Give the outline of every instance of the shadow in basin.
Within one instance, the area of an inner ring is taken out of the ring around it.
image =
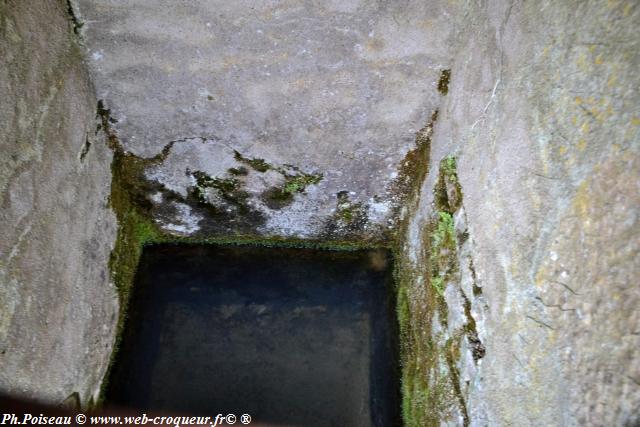
[[[278,424],[312,426],[399,426],[399,393],[396,330],[390,260],[387,253],[379,251],[337,252],[302,249],[207,246],[164,245],[146,248],[141,259],[122,344],[109,384],[107,402],[147,410],[207,415],[226,414],[250,414],[253,421]]]

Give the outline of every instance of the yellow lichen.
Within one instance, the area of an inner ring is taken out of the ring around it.
[[[574,210],[580,218],[581,220],[585,221],[588,216],[588,211],[590,195],[589,194],[588,183],[585,179],[579,186],[573,199],[572,204]]]

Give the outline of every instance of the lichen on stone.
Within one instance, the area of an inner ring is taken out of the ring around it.
[[[236,150],[234,153],[234,158],[238,161],[246,164],[255,170],[263,173],[274,168],[262,158],[252,158],[244,157],[241,153]]]
[[[319,173],[313,174],[303,172],[298,168],[287,164],[282,167],[271,167],[271,169],[281,174],[284,179],[284,183],[280,186],[276,187],[271,187],[262,193],[261,198],[270,209],[280,209],[292,203],[296,193],[304,193],[308,186],[317,184],[322,181],[323,175]]]
[[[360,202],[350,200],[349,191],[339,191],[336,195],[336,206],[333,215],[325,223],[323,234],[328,237],[333,236],[341,236],[352,239],[366,239],[367,235],[366,231],[369,224],[368,211],[368,206]]]
[[[451,78],[451,70],[449,69],[445,69],[441,71],[441,73],[437,87],[439,92],[443,95],[447,95],[448,93],[450,80]]]

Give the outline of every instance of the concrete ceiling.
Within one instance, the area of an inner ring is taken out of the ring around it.
[[[265,217],[256,231],[263,233],[304,236],[317,235],[339,208],[338,192],[347,191],[349,204],[363,208],[371,229],[378,233],[393,223],[392,213],[399,200],[391,189],[404,155],[415,146],[415,135],[428,121],[441,100],[436,85],[442,69],[447,67],[449,55],[447,41],[452,35],[452,24],[448,21],[446,8],[436,1],[273,1],[77,0],[72,3],[77,17],[83,24],[81,32],[97,93],[118,123],[113,125],[125,149],[138,156],[151,157],[176,140],[166,161],[149,172],[147,177],[184,196],[195,181],[186,170],[201,170],[211,177],[228,178],[228,169],[239,165],[234,150],[249,158],[262,158],[276,170],[290,164],[309,174],[322,174],[322,181],[296,194],[292,203],[275,209],[264,204],[264,190],[276,186],[285,174],[251,173],[243,181],[252,206]],[[193,213],[194,207],[174,202],[172,213],[158,214],[158,220],[166,229],[183,235],[199,231],[203,213]],[[162,204],[161,195],[156,195],[153,203]]]

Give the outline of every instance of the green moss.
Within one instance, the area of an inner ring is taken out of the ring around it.
[[[457,159],[452,155],[440,160],[434,192],[434,216],[425,227],[421,245],[426,251],[417,254],[421,272],[406,256],[399,244],[396,254],[396,280],[398,304],[397,308],[401,345],[402,383],[402,410],[404,425],[409,426],[439,426],[452,410],[452,406],[458,406],[464,418],[464,425],[468,422],[465,402],[460,389],[456,362],[459,358],[459,341],[467,333],[475,357],[482,357],[484,350],[476,335],[477,347],[473,339],[474,333],[466,330],[458,331],[445,345],[439,344],[439,339],[431,329],[436,315],[445,330],[449,311],[444,298],[446,284],[458,281],[458,240],[453,217],[462,204],[462,193],[457,174]],[[408,166],[415,167],[414,174],[422,180],[427,172],[419,170],[418,155],[414,152]],[[416,199],[410,196],[407,203],[409,209],[415,209]],[[400,232],[398,241],[402,242],[407,230],[405,225]],[[412,189],[410,194],[418,194],[419,184]],[[422,133],[426,140],[431,131]]]
[[[297,175],[285,175],[285,183],[283,189],[282,189],[284,193],[293,194],[298,192],[304,192],[307,186],[319,183],[323,178],[323,174],[311,174],[301,173]]]
[[[228,170],[229,174],[233,175],[234,176],[244,176],[248,175],[248,170],[244,167],[241,167],[237,168],[229,168]]]
[[[336,207],[334,213],[325,223],[322,235],[327,236],[344,236],[353,239],[361,239],[366,238],[367,225],[369,221],[367,212],[367,208],[363,203],[349,200],[349,191],[341,191],[336,194]],[[385,235],[382,239],[388,239]]]
[[[447,406],[452,397],[450,391],[451,385],[446,377],[436,375],[434,372],[428,372],[423,374],[428,380],[416,376],[409,381],[403,382],[402,387],[403,396],[408,396],[408,399],[403,399],[402,408],[402,413],[404,425],[408,427],[435,427],[441,425],[442,417],[442,408]]]
[[[290,174],[279,168],[275,170],[284,176],[285,181],[282,187],[272,187],[262,193],[262,199],[269,208],[274,209],[280,209],[292,203],[296,193],[304,193],[307,186],[319,183],[323,178],[323,174],[309,174],[301,172],[294,174]]]
[[[438,426],[443,412],[443,402],[447,401],[449,393],[446,380],[437,368],[437,362],[440,356],[438,346],[434,343],[431,332],[434,310],[441,299],[433,287],[424,287],[423,281],[430,281],[430,274],[418,271],[403,253],[401,247],[397,245],[394,277],[397,290],[397,308],[400,337],[400,354],[402,374],[401,386],[402,396],[402,413],[404,425],[413,427]],[[430,243],[427,239],[422,245],[429,247]]]
[[[438,219],[436,228],[432,235],[432,255],[440,252],[444,247],[455,247],[455,228],[452,216],[447,212],[442,211],[438,213]]]
[[[444,293],[445,285],[444,280],[441,276],[436,276],[431,278],[430,283],[433,288],[438,294],[439,296],[444,297]]]
[[[399,327],[400,335],[405,337],[409,329],[407,329],[411,314],[408,293],[406,286],[398,287],[397,298],[397,303],[396,308]]]
[[[186,173],[194,179],[195,184],[188,188],[186,197],[170,191],[163,187],[159,189],[165,196],[166,200],[172,199],[180,203],[189,205],[193,209],[201,213],[203,217],[199,224],[202,231],[209,234],[229,233],[231,229],[239,233],[246,233],[256,230],[265,220],[264,214],[249,202],[250,194],[244,189],[245,183],[241,176],[232,174],[220,177],[214,177],[202,171],[191,171],[187,169]],[[173,205],[156,207],[160,213],[163,209],[173,215]]]
[[[131,188],[135,183],[141,166],[132,155],[125,153],[119,148],[114,151],[112,166],[112,180],[110,198],[110,205],[116,215],[118,226],[116,241],[109,260],[109,266],[114,283],[118,293],[120,307],[117,328],[116,339],[109,368],[102,385],[101,400],[104,398],[110,371],[118,354],[122,333],[127,316],[127,310],[132,287],[138,264],[144,245],[158,240],[161,234],[156,225],[143,214],[133,200]]]
[[[442,161],[441,165],[441,169],[445,176],[448,181],[453,182],[457,182],[457,162],[455,156],[451,155],[445,157]]]
[[[282,167],[277,167],[270,164],[263,159],[259,158],[251,158],[243,156],[240,152],[234,150],[234,159],[249,166],[254,170],[263,173],[271,170],[281,174],[284,178],[284,184],[280,187],[272,187],[264,191],[260,197],[270,209],[280,209],[292,203],[296,193],[303,193],[308,186],[319,183],[323,178],[322,174],[308,174],[300,171],[300,169],[291,165],[285,165]],[[233,168],[228,171],[233,175],[246,175],[246,169],[242,168]]]
[[[205,192],[207,188],[212,188],[216,190],[224,200],[244,210],[248,210],[247,201],[249,194],[241,189],[243,184],[235,177],[227,178],[221,178],[213,177],[201,171],[188,171],[188,173],[196,179],[196,186],[191,190],[201,203],[207,203]]]
[[[293,202],[293,193],[285,192],[282,188],[276,187],[271,187],[262,193],[261,198],[269,208],[274,210],[281,209],[286,206],[287,206]]]
[[[237,151],[234,151],[234,158],[238,161],[244,163],[248,165],[255,170],[262,173],[266,172],[271,169],[274,168],[263,159],[259,158],[249,158],[242,156],[242,154]]]
[[[461,186],[458,179],[457,172],[457,161],[454,156],[450,155],[441,160],[439,170],[438,180],[434,192],[435,203],[438,209],[453,213],[459,209],[461,205],[463,196]]]
[[[214,178],[207,174],[201,171],[188,172],[196,179],[197,186],[203,188],[215,188],[223,192],[230,192],[234,191],[238,187],[238,183],[237,179],[233,178],[225,179]]]
[[[432,337],[431,332],[433,313],[433,307],[437,304],[435,292],[412,292],[419,284],[418,279],[420,275],[403,256],[400,250],[396,248],[396,269],[394,273],[397,290],[397,308],[400,337],[401,368],[402,414],[404,425],[412,427],[439,426],[441,418],[443,403],[447,401],[449,393],[446,380],[436,368],[439,355],[439,350]],[[425,299],[419,299],[417,295],[424,295]]]
[[[429,367],[434,365],[433,359],[438,356],[434,350],[436,346],[431,341],[432,308],[436,303],[435,292],[414,292],[421,285],[416,281],[425,274],[416,270],[403,251],[403,244],[408,228],[408,214],[399,225],[395,235],[394,272],[397,300],[397,316],[400,335],[401,388],[402,394],[402,415],[404,425],[414,427],[435,426],[439,425],[439,407],[437,403],[439,392],[433,385],[437,383]],[[403,207],[413,212],[418,206],[421,185],[429,170],[431,137],[438,115],[437,109],[432,115],[430,120],[416,135],[416,147],[407,153],[399,171],[398,177],[393,186],[393,192],[401,197]],[[424,294],[424,300],[417,297]],[[431,278],[427,273],[426,280]]]
[[[341,225],[353,229],[350,231],[357,231],[363,228],[363,227],[368,221],[366,210],[362,204],[363,203],[354,203],[352,204],[344,205],[339,207],[336,213],[336,217]]]
[[[448,283],[456,283],[459,279],[458,252],[458,243],[453,215],[462,204],[462,194],[457,177],[457,166],[455,157],[448,156],[439,163],[438,177],[434,190],[434,209],[436,213],[424,230],[422,246],[428,248],[419,264],[426,266],[426,279],[427,285],[422,288],[424,292],[414,291],[416,295],[423,295],[424,301],[412,301],[414,309],[404,329],[408,331],[404,336],[408,344],[403,348],[408,348],[403,357],[403,378],[420,384],[420,390],[403,398],[410,401],[404,405],[412,410],[405,418],[406,425],[438,425],[451,411],[453,406],[458,406],[463,418],[463,425],[468,425],[469,421],[465,400],[460,389],[460,377],[456,363],[460,356],[459,342],[465,335],[470,336],[466,329],[458,331],[444,345],[438,344],[437,337],[433,336],[431,326],[436,312],[443,329],[447,329],[448,308],[444,299],[445,288]],[[410,289],[417,289],[421,284],[415,278],[420,276],[415,272],[408,271]],[[484,349],[478,339],[478,348],[473,350],[482,357]]]
[[[439,92],[443,95],[447,95],[448,93],[450,80],[451,78],[451,71],[450,69],[446,69],[441,71],[441,74],[438,82],[438,86],[437,87]]]
[[[354,215],[353,211],[350,207],[346,207],[346,208],[340,210],[339,213],[340,220],[341,220],[348,223],[352,221],[354,217]]]
[[[165,244],[169,243],[180,244],[200,244],[234,246],[255,246],[277,248],[290,248],[313,249],[335,251],[351,251],[381,249],[391,249],[389,245],[383,241],[365,241],[343,240],[334,240],[330,241],[317,239],[302,239],[286,237],[273,236],[243,235],[204,237],[200,237],[186,236],[184,237],[162,234],[159,239],[150,242],[150,244]]]
[[[419,185],[425,178],[427,174],[430,159],[431,137],[433,129],[438,117],[438,109],[432,113],[429,123],[416,133],[415,141],[416,147],[407,153],[401,165],[398,175],[396,192],[404,196],[404,198],[415,202],[417,199],[417,193],[419,190]]]
[[[436,220],[432,221],[427,227],[425,234],[430,236],[429,249],[429,258],[428,263],[430,274],[429,284],[439,297],[443,297],[446,284],[451,275],[457,270],[457,242],[454,222],[452,216],[448,212],[440,211]]]

